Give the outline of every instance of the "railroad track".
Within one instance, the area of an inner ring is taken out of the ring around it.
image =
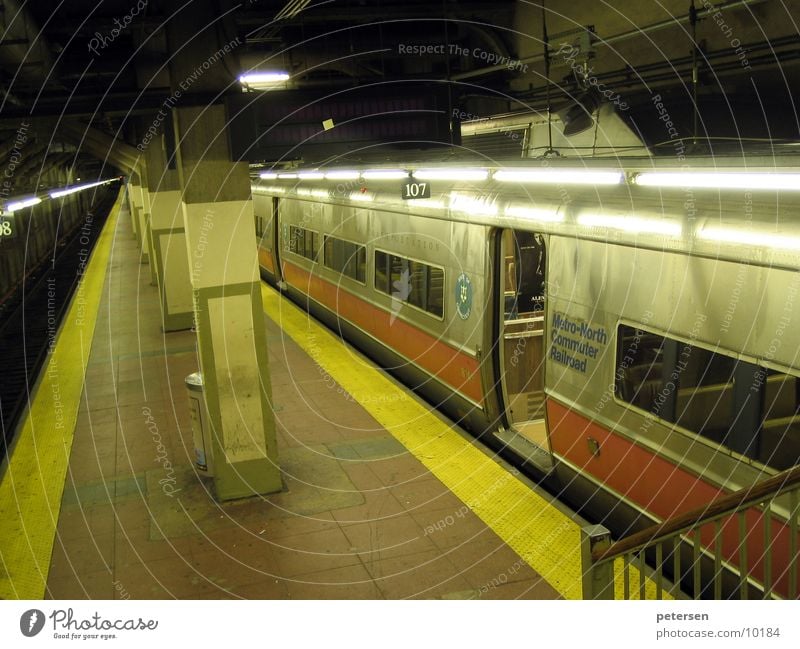
[[[92,250],[114,203],[116,192],[108,191],[98,195],[90,210],[75,229],[61,239],[53,257],[47,259],[25,276],[16,292],[5,301],[0,312],[0,412],[0,462],[6,457],[21,418],[28,407],[31,394],[48,353],[50,345],[54,340]]]

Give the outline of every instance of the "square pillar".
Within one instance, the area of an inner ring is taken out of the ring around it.
[[[270,406],[267,344],[258,267],[253,207],[247,163],[232,163],[225,132],[227,120],[223,105],[175,109],[173,113],[177,143],[178,173],[182,190],[182,207],[191,282],[201,370],[203,375],[214,457],[214,480],[217,499],[225,500],[278,491],[283,487],[278,463],[274,416]]]

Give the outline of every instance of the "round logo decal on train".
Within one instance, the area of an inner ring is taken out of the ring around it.
[[[471,282],[468,276],[464,272],[456,279],[455,289],[456,307],[459,317],[464,320],[468,318],[471,312],[473,294]]]

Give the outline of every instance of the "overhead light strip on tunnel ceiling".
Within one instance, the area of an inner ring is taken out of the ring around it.
[[[519,170],[499,170],[494,173],[493,178],[500,182],[561,184],[584,185],[620,185],[624,179],[624,174],[620,171],[599,171],[583,169],[552,169],[530,170],[517,169]]]
[[[275,172],[263,172],[258,175],[262,179],[277,179],[279,175]]]
[[[40,204],[42,201],[42,199],[38,197],[34,197],[26,199],[9,203],[4,206],[4,212],[9,213],[13,212]]]
[[[800,238],[775,233],[754,231],[752,229],[742,230],[730,227],[716,226],[704,226],[698,234],[698,238],[724,243],[731,243],[752,246],[759,246],[777,249],[800,250]]]
[[[429,169],[421,169],[413,171],[413,178],[420,180],[468,181],[485,181],[489,176],[489,170],[481,168],[433,168]]]
[[[586,227],[602,227],[637,234],[655,234],[673,237],[680,237],[682,233],[682,225],[677,222],[664,219],[648,218],[631,216],[598,214],[587,213],[579,215],[577,221],[578,225]]]
[[[744,172],[732,171],[712,172],[641,172],[633,176],[634,183],[641,186],[664,187],[717,189],[786,190],[800,191],[800,173]]]
[[[50,192],[49,195],[51,199],[55,199],[75,193],[84,190],[103,185],[114,181],[112,180],[105,180],[92,183],[88,183],[65,188],[60,190]]]

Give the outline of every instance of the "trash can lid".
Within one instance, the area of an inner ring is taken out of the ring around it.
[[[190,387],[203,387],[203,380],[201,372],[196,372],[187,376],[185,380],[185,384]]]

